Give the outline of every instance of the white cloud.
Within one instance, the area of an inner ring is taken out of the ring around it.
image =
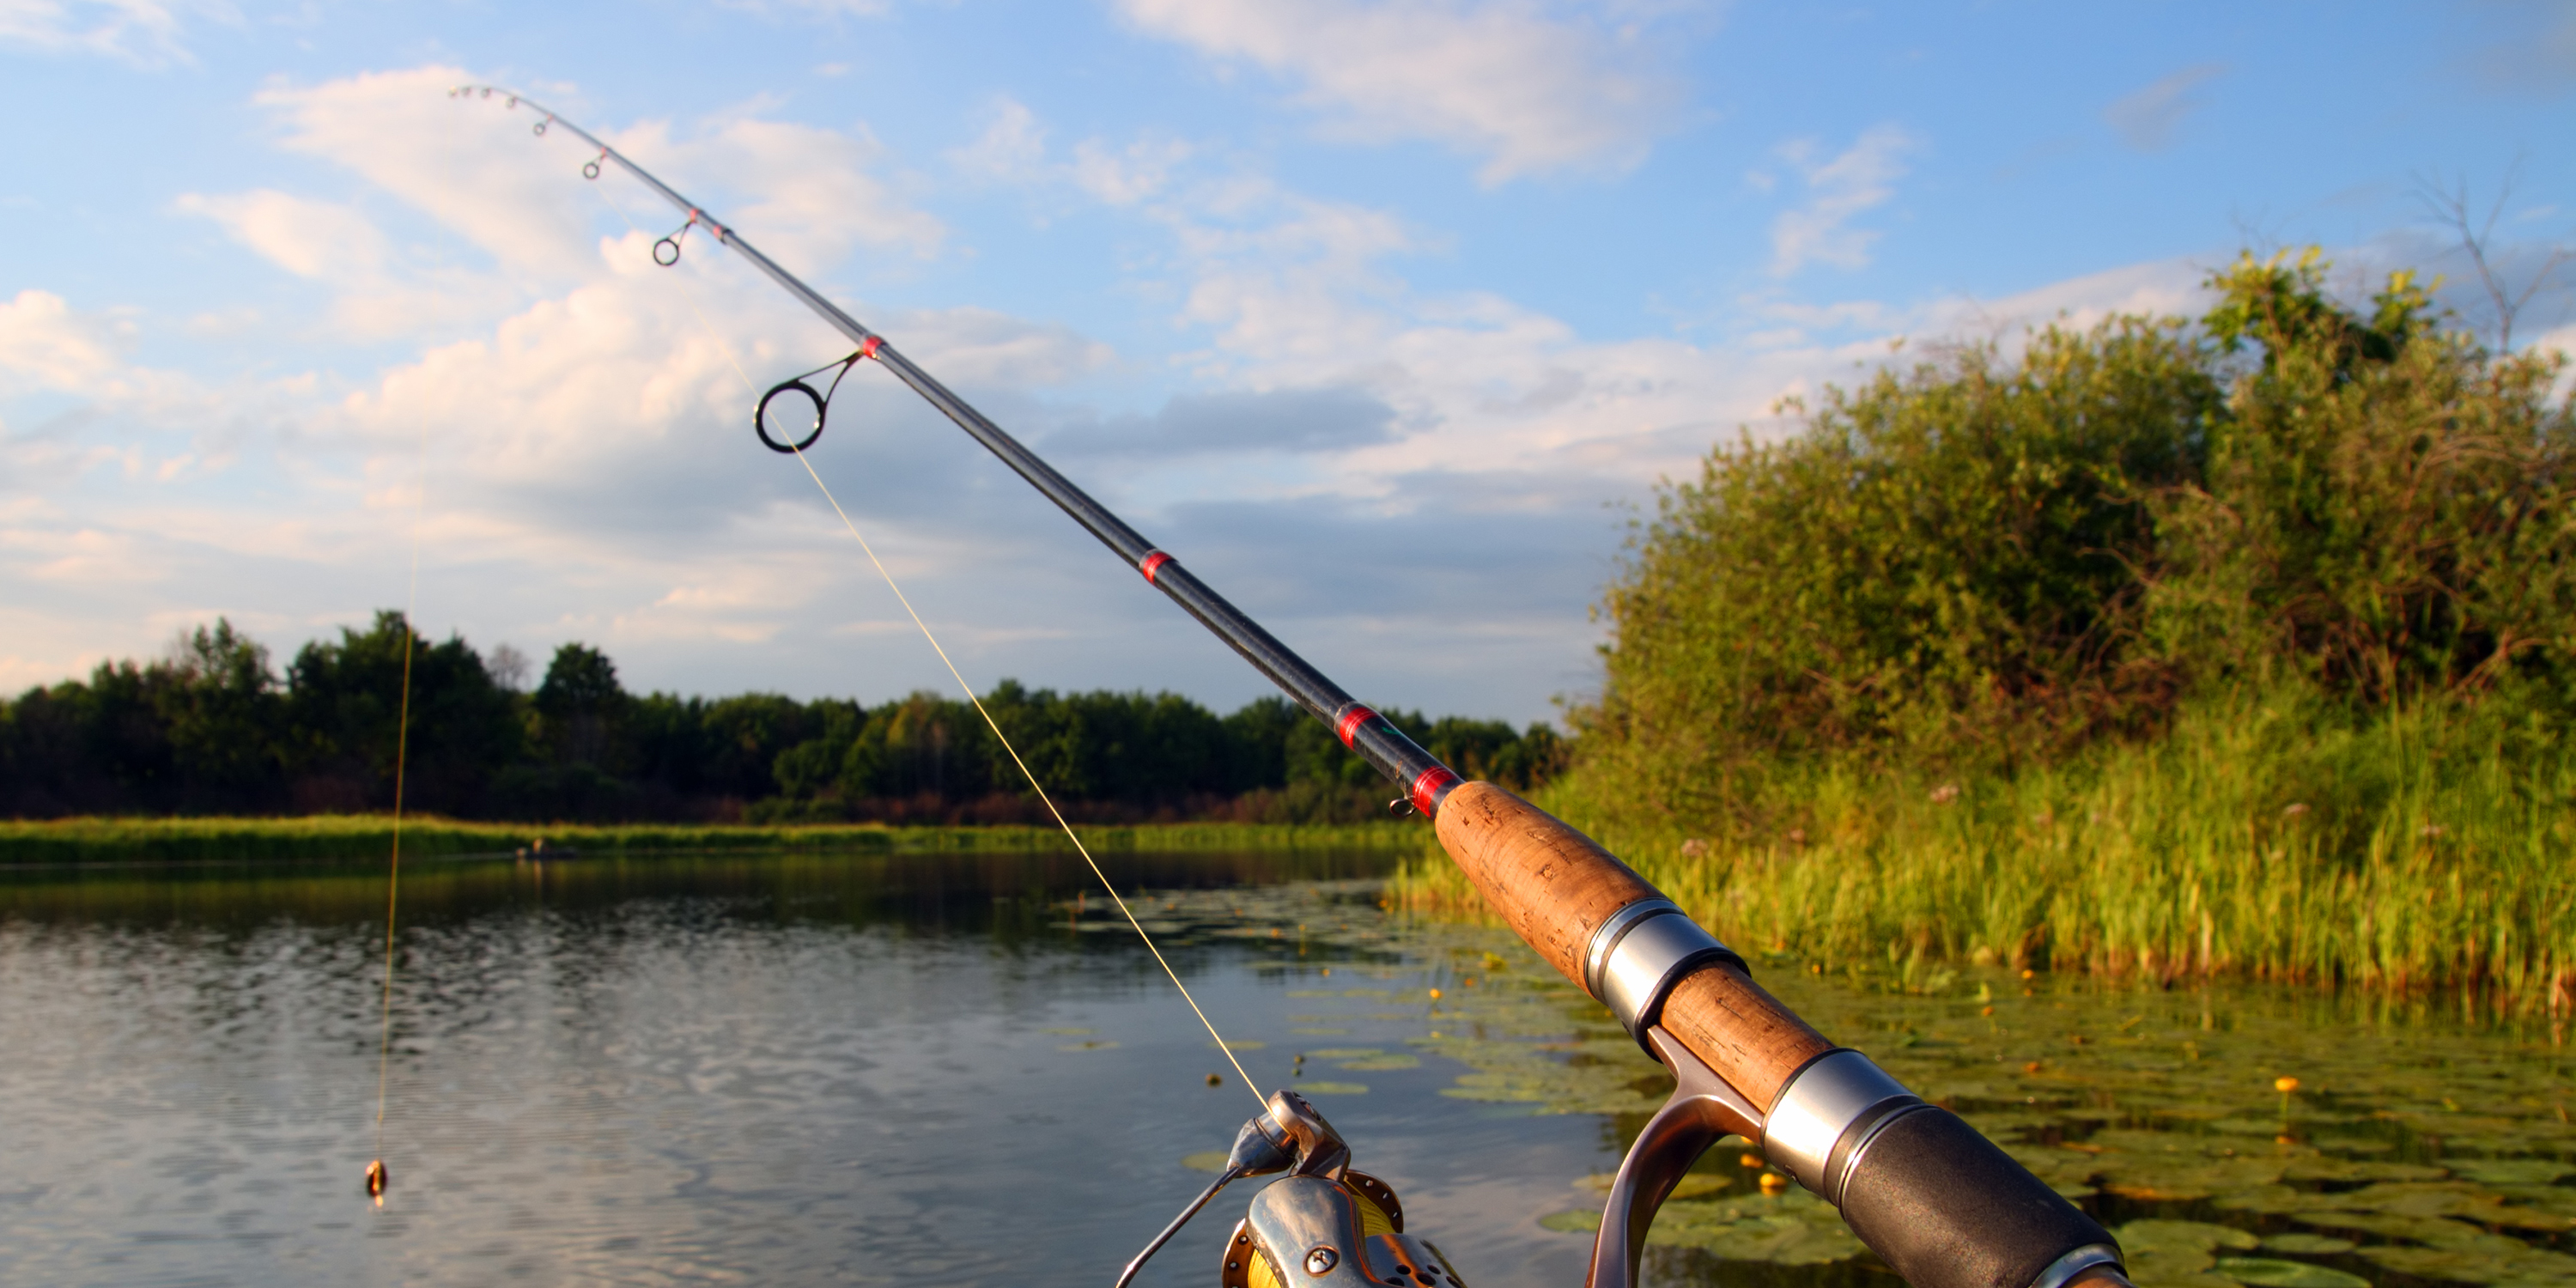
[[[580,164],[590,159],[581,142],[562,131],[540,141],[529,136],[541,118],[529,102],[504,111],[505,94],[451,99],[446,91],[473,79],[461,68],[432,66],[349,78],[301,89],[274,89],[257,96],[285,121],[287,147],[333,160],[428,213],[512,269],[560,280],[591,257],[594,207],[573,198]],[[870,168],[882,160],[882,149],[868,136],[739,115],[703,132],[680,137],[667,122],[646,122],[621,131],[586,122],[600,136],[693,196],[724,186],[748,200],[728,218],[761,223],[771,240],[834,259],[853,245],[903,247],[924,255],[936,250],[943,232],[937,220],[902,201]]]
[[[498,99],[457,101],[447,91],[472,79],[462,68],[429,66],[262,91],[254,101],[274,112],[284,129],[284,147],[336,163],[423,212],[491,256],[509,276],[541,283],[560,283],[587,275],[597,259],[592,231],[597,206],[577,199],[578,165],[588,159],[578,141],[562,133],[540,140],[530,135],[537,118],[527,106],[504,112]]]
[[[106,56],[144,67],[194,61],[180,40],[188,20],[199,18],[232,24],[240,21],[236,10],[219,0],[0,0],[0,45],[16,45],[47,53],[83,53]]]
[[[2184,119],[2205,105],[2195,90],[2226,72],[2225,64],[2206,63],[2184,68],[2110,104],[2102,115],[2130,148],[2142,152],[2160,152],[2171,146],[2176,131]]]
[[[8,379],[0,388],[74,390],[98,385],[121,367],[113,329],[100,319],[77,316],[63,297],[37,289],[24,289],[12,300],[0,303],[0,375]]]
[[[1850,226],[1852,219],[1892,198],[1895,184],[1908,171],[1903,157],[1919,146],[1913,135],[1892,124],[1881,124],[1866,130],[1850,148],[1828,159],[1817,160],[1818,147],[1813,140],[1798,140],[1782,146],[1777,153],[1802,176],[1811,199],[1805,205],[1778,215],[1772,229],[1774,275],[1791,276],[1813,261],[1853,270],[1868,265],[1879,232]]]
[[[352,207],[264,189],[228,196],[183,195],[177,203],[180,211],[213,219],[234,238],[291,273],[311,279],[381,275],[387,266],[387,240],[374,224]]]
[[[448,91],[473,79],[461,68],[432,66],[264,91],[256,100],[278,114],[286,148],[330,159],[422,212],[490,257],[493,267],[457,261],[434,247],[401,247],[356,205],[272,190],[184,197],[179,209],[213,219],[234,238],[291,273],[331,285],[338,293],[331,324],[360,338],[451,333],[459,323],[496,318],[547,288],[598,279],[609,271],[595,229],[602,210],[579,176],[588,149],[564,129],[536,138],[539,110],[504,93],[453,98]],[[711,205],[721,218],[760,230],[760,247],[801,271],[827,270],[858,246],[934,255],[945,237],[941,222],[907,202],[880,175],[884,151],[862,131],[836,131],[737,114],[684,134],[664,121],[596,132],[642,164]],[[611,201],[656,235],[681,221],[612,170],[598,181]]]
[[[1572,169],[1623,169],[1643,159],[1653,137],[1674,125],[1683,97],[1631,5],[1548,6],[1532,2],[1476,4],[1446,0],[1121,0],[1121,11],[1140,28],[1224,60],[1245,60],[1299,83],[1305,104],[1326,114],[1337,134],[1368,141],[1427,139],[1485,159],[1480,175],[1489,184],[1531,174]]]
[[[758,243],[766,254],[792,256],[794,271],[811,272],[834,266],[855,247],[903,251],[923,257],[937,254],[946,236],[942,222],[906,201],[874,171],[886,162],[885,150],[868,134],[739,117],[685,138],[675,137],[667,123],[655,122],[604,135],[618,149],[694,197],[706,190],[739,192],[741,201],[720,217],[744,230],[759,229]]]
[[[1173,169],[1188,159],[1192,150],[1187,143],[1171,139],[1147,138],[1115,151],[1096,140],[1086,140],[1077,146],[1071,172],[1078,187],[1108,205],[1129,206],[1161,192]]]
[[[995,101],[991,122],[973,144],[949,152],[950,162],[963,172],[983,178],[1007,182],[1028,182],[1040,177],[1046,154],[1046,129],[1027,106],[1006,96]]]
[[[335,338],[376,338],[418,334],[486,317],[513,302],[519,293],[498,276],[451,265],[398,263],[390,239],[371,219],[354,207],[266,189],[227,195],[184,194],[175,205],[179,212],[211,219],[236,241],[294,275],[328,285],[336,295],[328,324]]]

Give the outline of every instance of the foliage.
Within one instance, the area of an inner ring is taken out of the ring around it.
[[[2017,357],[1980,345],[1825,394],[1804,433],[1779,443],[1720,446],[1694,482],[1668,487],[1603,605],[1615,628],[1599,701],[1575,713],[1588,781],[1619,784],[1620,809],[1694,831],[1757,821],[1794,764],[1843,762],[1955,774],[2052,764],[2099,740],[2155,736],[2185,696],[2237,684],[2297,681],[2368,709],[2519,678],[2524,697],[2565,689],[2576,626],[2569,499],[2576,419],[2549,395],[2561,363],[2548,354],[2495,355],[2440,327],[2411,274],[2395,274],[2364,315],[2329,298],[2314,254],[2295,262],[2245,258],[2210,279],[2219,301],[2196,328],[2178,319],[2114,318],[2083,332],[2051,327],[2031,335]]]
[[[511,697],[490,678],[479,655],[458,636],[434,645],[411,630],[399,612],[381,611],[366,632],[343,628],[339,642],[316,641],[301,648],[287,670],[284,727],[266,735],[285,746],[289,802],[300,810],[346,811],[390,806],[398,744],[402,749],[407,803],[419,809],[470,814],[481,810],[492,775],[520,754],[525,736]],[[406,673],[409,683],[407,740],[396,737],[406,714]]]
[[[2323,265],[2312,253],[2294,264],[2245,258],[2212,280],[2223,296],[2205,324],[2222,353],[2259,347],[2260,362],[2240,373],[2212,433],[2204,475],[2159,499],[2160,570],[2152,579],[2157,650],[2215,675],[2298,675],[2358,701],[2381,703],[2457,688],[2491,686],[2511,672],[2563,682],[2576,624],[2576,418],[2548,398],[2560,362],[2540,354],[2489,356],[2464,335],[2434,330],[2425,291],[2407,273],[2394,274],[2367,321],[2324,298]]]
[[[390,808],[406,664],[412,681],[406,792],[409,806],[461,817],[589,821],[724,819],[791,825],[862,821],[1029,824],[1049,821],[1022,774],[971,704],[921,692],[878,706],[754,693],[719,699],[627,692],[605,653],[577,642],[559,647],[534,694],[513,694],[461,638],[434,645],[408,629],[398,613],[380,613],[369,629],[304,646],[279,679],[262,647],[222,621],[182,638],[164,662],[103,664],[88,681],[35,690],[0,708],[0,813],[33,818],[85,813],[355,812]],[[1281,698],[1263,698],[1223,718],[1176,694],[1036,691],[1006,679],[982,701],[1069,818],[1097,823],[1216,818],[1246,825],[1382,820],[1389,791],[1319,723]],[[1541,725],[1518,735],[1502,723],[1396,715],[1463,769],[1528,788],[1562,765],[1563,742]]]
[[[1540,802],[1593,834],[1732,944],[1840,962],[1983,961],[2144,976],[2158,983],[2214,973],[2395,990],[2489,992],[2510,1008],[2576,1006],[2576,890],[2567,863],[2576,846],[2576,755],[2559,720],[2512,701],[2445,699],[2387,712],[2357,712],[2300,684],[2187,699],[2162,738],[2098,742],[2051,765],[1950,776],[1907,766],[1811,761],[1777,770],[1751,820],[1694,834],[1602,796],[1606,781],[1579,771],[1542,792]],[[1480,898],[1448,859],[1427,850],[1399,884],[1398,898],[1420,909],[1474,910]]]
[[[2179,324],[2118,319],[2087,332],[2043,330],[2015,361],[1986,346],[1876,377],[1856,391],[1828,390],[1807,434],[1778,444],[1740,443],[1712,452],[1698,481],[1669,488],[1604,606],[1616,629],[1600,704],[1579,714],[1593,757],[1659,807],[1685,816],[1711,808],[1746,762],[1886,743],[1934,756],[2052,745],[2152,720],[2171,688],[2164,668],[2134,650],[2144,597],[2135,569],[2152,547],[2149,493],[2193,476],[2221,393]]]
[[[2217,302],[2199,324],[2137,318],[2035,333],[2015,359],[1979,346],[1828,394],[1800,437],[1719,447],[1696,482],[1669,488],[1605,605],[1616,629],[1599,702],[1575,713],[1582,759],[1543,795],[1729,934],[1829,957],[1982,955],[2155,976],[2231,971],[2314,981],[2492,990],[2519,1003],[2576,1004],[2576,889],[2567,879],[2576,770],[2560,732],[2576,709],[2576,529],[2569,505],[2576,419],[2552,390],[2563,364],[2554,354],[2494,354],[2444,326],[2412,275],[2398,273],[2362,308],[2336,301],[2316,254],[2241,260],[2210,277]],[[1430,869],[1407,879],[1417,902],[1451,902],[1451,878]]]

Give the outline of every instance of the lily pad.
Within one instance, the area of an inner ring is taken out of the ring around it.
[[[2213,1267],[2216,1273],[2254,1288],[2370,1288],[2369,1281],[2351,1273],[2312,1263],[2269,1258],[2223,1257]]]
[[[1210,1173],[1221,1173],[1227,1165],[1230,1157],[1226,1151],[1208,1151],[1187,1155],[1180,1160],[1181,1165],[1192,1170]]]
[[[2385,1161],[2322,1157],[2311,1157],[2290,1162],[2282,1171],[2282,1179],[2292,1182],[2309,1181],[2332,1182],[2438,1180],[2450,1174],[2442,1167]]]
[[[1368,1094],[1369,1089],[1366,1084],[1336,1081],[1299,1082],[1297,1089],[1306,1096],[1358,1095]]]
[[[2177,1220],[2144,1219],[2130,1222],[2118,1228],[2115,1235],[2123,1251],[2132,1254],[2150,1251],[2185,1251],[2205,1253],[2220,1248],[2247,1250],[2255,1248],[2259,1241],[2254,1234],[2228,1226],[2211,1223]]]
[[[1542,1227],[1555,1232],[1593,1234],[1600,1229],[1602,1213],[1596,1210],[1577,1209],[1557,1212],[1541,1217],[1537,1223]]]
[[[2260,1245],[2267,1251],[2312,1255],[2326,1255],[2351,1251],[2357,1246],[2352,1240],[2296,1231],[2266,1236]]]
[[[1824,1265],[1858,1256],[1864,1248],[1831,1206],[1799,1190],[1777,1196],[1750,1195],[1718,1200],[1668,1202],[1659,1214],[1649,1238],[1650,1245],[1698,1248],[1726,1260],[1765,1262],[1782,1265]]]
[[[2448,1165],[2454,1173],[2467,1179],[2491,1185],[2549,1185],[2563,1177],[2576,1174],[2576,1166],[2563,1160],[2518,1158],[2514,1159],[2462,1159],[2449,1161]]]
[[[1420,1058],[1407,1054],[1396,1053],[1376,1055],[1338,1063],[1340,1069],[1355,1071],[1387,1071],[1420,1068]]]
[[[2516,1244],[2510,1247],[2480,1249],[2380,1246],[2361,1248],[2361,1254],[2383,1268],[2419,1277],[2477,1284],[2509,1285],[2576,1282],[2576,1257]]]

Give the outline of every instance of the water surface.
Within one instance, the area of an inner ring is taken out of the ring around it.
[[[1208,1179],[1181,1160],[1226,1145],[1257,1103],[1131,933],[1111,933],[1096,883],[1071,855],[686,858],[418,865],[405,875],[382,1152],[395,1184],[381,1212],[360,1193],[375,1134],[384,886],[380,872],[262,867],[132,868],[0,875],[0,1279],[25,1284],[731,1282],[1100,1285]],[[1226,891],[1289,888],[1317,927],[1380,920],[1366,881],[1385,860],[1360,854],[1124,856],[1104,861],[1122,889],[1145,888],[1169,957],[1266,1085],[1290,1083],[1298,1047],[1401,1046],[1423,1030],[1425,967],[1391,946],[1329,942],[1235,916]],[[1598,1123],[1440,1097],[1463,1066],[1439,1059],[1337,1079],[1367,1090],[1315,1098],[1415,1215],[1492,1285],[1579,1281],[1581,1249],[1533,1224],[1603,1153]],[[1165,1252],[1147,1283],[1205,1285],[1241,1200]],[[1289,996],[1329,984],[1331,1001]]]
[[[1208,1178],[1197,1169],[1258,1106],[1074,856],[918,854],[426,863],[405,874],[381,1149],[376,1124],[384,881],[365,869],[257,865],[0,872],[0,1281],[49,1284],[886,1282],[1097,1287]],[[2457,1008],[2258,988],[2168,989],[1767,956],[1762,978],[1821,1027],[1965,1114],[2121,1234],[2146,1285],[2576,1283],[2576,1148],[2558,1033],[2544,1016],[2506,1022]],[[1599,1179],[1669,1083],[1595,1008],[1500,931],[1394,918],[1374,902],[1381,856],[1299,853],[1115,857],[1104,861],[1260,1084],[1303,1086],[1476,1288],[1579,1286]],[[1717,1150],[1656,1228],[1651,1283],[1893,1284],[1821,1204],[1796,1191],[1765,1195],[1733,1149]],[[1162,1255],[1144,1283],[1205,1288],[1249,1182]],[[395,1179],[381,1211],[360,1194],[362,1168],[381,1152]]]

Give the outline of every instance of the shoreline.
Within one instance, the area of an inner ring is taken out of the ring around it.
[[[737,824],[542,824],[469,822],[429,816],[403,819],[401,844],[406,858],[509,858],[541,837],[550,850],[563,850],[562,861],[649,854],[760,851],[887,852],[1072,851],[1062,830],[1023,825],[905,826],[878,824],[749,825]],[[46,821],[0,820],[0,868],[117,865],[205,861],[384,861],[394,841],[393,821],[388,815],[321,815],[278,818],[202,817],[168,818],[85,817]],[[1084,846],[1104,852],[1330,848],[1407,852],[1422,844],[1422,830],[1405,822],[1350,824],[1179,823],[1075,826]]]

